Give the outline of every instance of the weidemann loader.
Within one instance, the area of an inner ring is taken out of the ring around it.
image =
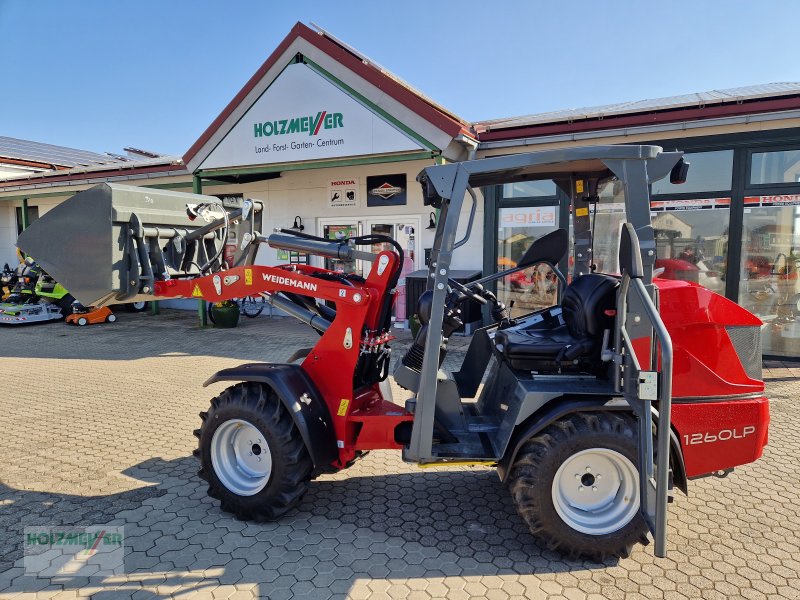
[[[425,290],[416,309],[422,327],[392,375],[408,393],[402,404],[393,402],[389,388],[391,310],[404,250],[389,237],[370,235],[333,241],[286,228],[266,236],[252,227],[261,202],[245,200],[240,208],[227,210],[213,197],[104,183],[78,194],[47,213],[19,236],[19,246],[86,305],[97,306],[163,298],[199,298],[216,301],[262,294],[275,306],[311,325],[321,336],[313,348],[299,349],[286,364],[252,363],[218,371],[206,383],[231,382],[200,416],[198,455],[210,495],[220,500],[222,509],[244,519],[275,520],[297,505],[314,477],[346,468],[370,449],[398,449],[405,460],[423,465],[493,464],[533,534],[550,547],[573,556],[624,557],[652,532],[657,556],[665,556],[667,507],[673,485],[686,493],[689,479],[711,474],[726,475],[732,468],[758,459],[767,440],[769,409],[761,374],[760,320],[733,302],[691,282],[652,279],[656,248],[649,207],[649,184],[665,176],[680,184],[689,169],[680,152],[665,152],[658,146],[577,147],[426,167],[418,176],[425,204],[440,211]],[[463,285],[449,278],[452,255],[473,232],[478,187],[533,180],[553,180],[570,198],[574,244],[570,277],[564,277],[569,236],[563,228],[535,241],[515,268]],[[492,292],[490,282],[537,263],[550,264],[562,283],[561,304],[514,319]],[[619,244],[619,274],[594,272],[590,206],[597,201],[598,186],[613,177],[624,192],[626,213]],[[462,325],[461,308],[467,300],[483,304],[494,322],[475,333],[459,372],[441,370],[449,336]],[[366,278],[307,265],[258,266],[254,262],[259,245],[333,259],[367,261],[371,266]],[[235,266],[227,269],[221,255],[232,224],[246,229]],[[457,226],[464,214],[467,234],[458,240]],[[375,243],[392,249],[372,252]]]

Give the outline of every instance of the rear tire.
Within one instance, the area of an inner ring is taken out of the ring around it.
[[[85,326],[88,324],[88,320],[84,317],[80,317],[77,321],[77,325],[80,326]]]
[[[149,303],[146,301],[137,301],[139,302],[134,302],[126,304],[126,307],[129,312],[137,313],[147,311]]]
[[[519,451],[509,475],[509,488],[518,511],[534,534],[550,548],[573,558],[584,557],[601,562],[609,558],[627,558],[636,543],[649,544],[646,525],[639,512],[638,449],[637,422],[631,415],[597,411],[593,413],[577,413],[564,417],[527,441]]]
[[[107,322],[112,323],[117,321],[117,319],[116,315],[112,314],[110,314],[106,319]]]
[[[277,519],[299,503],[308,487],[313,467],[308,450],[291,416],[273,390],[267,386],[255,383],[241,383],[228,388],[212,401],[208,413],[199,413],[203,421],[201,428],[194,432],[199,439],[199,446],[195,454],[201,461],[200,477],[209,483],[208,495],[221,501],[222,510],[234,514],[240,520],[267,521]]]

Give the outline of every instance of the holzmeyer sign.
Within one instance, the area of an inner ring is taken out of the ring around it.
[[[421,146],[416,142],[305,64],[292,64],[285,69],[228,133],[202,164],[201,168],[217,168],[279,163],[419,150]]]
[[[328,199],[330,208],[350,207],[354,207],[358,205],[358,182],[356,178],[348,177],[344,177],[330,181]]]
[[[556,223],[556,215],[557,207],[545,206],[543,207],[523,207],[501,208],[499,216],[499,226],[503,228],[522,227],[534,227],[538,226],[555,227]]]

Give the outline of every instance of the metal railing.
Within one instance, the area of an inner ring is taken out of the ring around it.
[[[623,272],[617,307],[619,325],[615,342],[617,368],[615,386],[622,393],[637,415],[639,423],[639,461],[641,512],[654,538],[656,557],[666,557],[667,508],[669,499],[669,480],[673,351],[671,339],[655,304],[641,278]],[[649,326],[648,369],[643,371],[627,327],[628,315],[632,295],[638,300],[638,308],[644,313],[632,315],[636,327]],[[654,466],[653,443],[653,419],[657,420],[657,449]],[[653,402],[658,402],[658,411],[654,409]],[[642,322],[643,316],[648,323]]]

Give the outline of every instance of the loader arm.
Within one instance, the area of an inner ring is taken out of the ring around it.
[[[353,283],[349,285],[319,277],[328,271],[305,265],[287,265],[274,267],[255,265],[235,267],[209,275],[159,281],[155,283],[154,295],[159,298],[200,298],[205,301],[215,302],[260,294],[298,294],[336,303],[335,316],[315,345],[302,362],[301,367],[314,383],[328,405],[339,451],[338,466],[343,466],[355,458],[355,444],[358,431],[351,420],[351,414],[361,403],[354,401],[354,374],[360,356],[366,352],[376,350],[376,338],[367,332],[377,332],[381,301],[388,290],[398,258],[393,251],[384,251],[377,255],[376,263],[385,268],[373,268],[363,284]]]

